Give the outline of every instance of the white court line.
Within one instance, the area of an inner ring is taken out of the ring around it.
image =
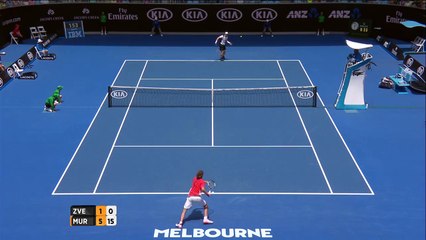
[[[97,111],[91,122],[84,135],[76,149],[74,153],[64,171],[54,189],[52,193],[52,195],[54,194],[62,181],[65,175],[74,159],[81,146],[90,130],[98,115],[107,98],[108,94],[108,92],[99,106]],[[126,62],[127,61],[124,61],[119,70],[112,84],[113,86],[116,81],[122,70]]]
[[[320,161],[315,148],[313,144],[309,134],[307,130],[303,119],[300,113],[299,109],[296,104],[293,96],[290,90],[289,91],[290,95],[292,99],[296,111],[298,115],[304,130],[309,142],[312,147],[312,149],[318,164],[320,168],[327,185],[330,192],[331,193],[333,193],[333,191],[331,187],[325,172]],[[277,61],[277,64],[278,66],[284,81],[285,81],[286,86],[289,87],[288,83],[285,77],[279,61]]]
[[[110,150],[107,158],[103,167],[100,175],[97,182],[93,192],[96,193],[98,187],[105,171],[107,165],[109,161],[113,151],[116,143],[121,132],[123,126],[126,119],[132,103],[137,91],[136,92],[136,88],[133,94],[128,107],[127,108],[124,116],[120,126],[113,143]],[[146,61],[141,73],[138,81],[136,87],[139,86],[139,85],[148,63],[148,61]]]
[[[316,196],[375,196],[371,193],[350,193],[352,192],[344,193],[337,193],[323,192],[325,193],[317,192],[214,192],[213,195],[293,195]],[[187,195],[189,192],[98,192],[94,193],[56,193],[53,195],[64,196],[73,196],[80,195],[84,196],[103,195]]]
[[[214,144],[214,79],[211,79],[211,145],[213,148]]]
[[[115,145],[116,148],[311,148],[311,145]]]
[[[158,78],[151,77],[147,78],[143,78],[143,81],[175,81],[173,80],[180,81],[184,80],[193,81],[211,81],[212,78],[199,78],[187,77],[189,78],[184,77],[164,78]],[[275,81],[282,81],[282,78],[214,78],[214,80],[219,80],[219,81],[223,80],[230,81],[268,81],[266,80]]]
[[[327,109],[325,108],[326,112],[337,131],[354,162],[369,188],[372,193],[333,193],[331,190],[330,193],[320,193],[298,192],[294,193],[288,192],[234,192],[214,193],[220,195],[320,195],[329,196],[333,195],[352,196],[356,196],[375,195],[366,179],[336,126]],[[66,168],[55,188],[52,195],[133,195],[170,195],[179,194],[186,195],[188,192],[136,192],[104,193],[97,193],[96,190],[98,186],[98,183],[93,193],[55,193],[69,167],[74,159],[76,154],[84,141],[107,97],[106,95],[97,112],[84,135]],[[216,148],[281,148],[290,147],[288,148],[297,147],[310,148],[314,145],[289,145],[251,146],[235,145],[233,146],[212,146]],[[125,63],[134,61],[141,62],[139,61],[166,62],[215,62],[219,60],[145,60],[137,59],[139,60],[126,59],[123,63],[112,84],[113,86]],[[172,147],[213,147],[208,145],[115,145],[115,141],[111,150],[115,147],[119,148],[132,147],[165,147],[163,148]],[[288,62],[295,61],[299,62],[312,85],[313,85],[300,60],[290,60],[226,60],[233,62]],[[180,80],[180,78],[144,78],[144,80]],[[211,78],[182,78],[182,80],[211,80]],[[224,78],[219,80],[251,80],[247,78]],[[277,79],[273,78],[253,78],[252,80],[282,80],[281,78]],[[107,163],[105,164],[98,182],[99,183]],[[317,93],[321,103],[325,106],[318,93]],[[110,155],[108,157],[109,160]]]
[[[343,143],[349,154],[355,165],[365,182],[371,193],[372,194],[374,195],[374,192],[371,187],[365,176],[359,166],[352,153],[346,143],[344,139],[336,125],[334,121],[321,98],[319,95],[318,91],[317,94],[317,95],[324,109],[330,120],[337,132]],[[302,63],[299,60],[299,63],[301,66],[312,86],[313,86],[313,84]]]
[[[164,60],[140,59],[128,59],[125,61],[133,61],[137,62],[141,61],[160,62],[222,62],[224,61],[216,60],[212,60],[214,59],[208,60],[204,59],[196,60],[188,60],[176,59]],[[272,62],[281,61],[286,62],[297,61],[301,61],[298,59],[274,59],[276,60],[268,59],[250,60],[246,60],[242,59],[240,60],[234,59],[236,60],[226,60],[223,62]]]

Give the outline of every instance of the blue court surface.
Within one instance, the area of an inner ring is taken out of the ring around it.
[[[394,90],[377,88],[380,78],[397,73],[399,62],[371,39],[354,39],[375,45],[370,51],[376,64],[367,74],[365,90],[368,109],[357,111],[335,110],[334,105],[348,54],[352,52],[345,44],[346,35],[309,36],[284,35],[266,39],[258,36],[230,37],[234,45],[228,48],[227,60],[218,62],[218,51],[211,43],[215,36],[178,36],[152,37],[140,35],[88,36],[83,39],[57,39],[49,49],[57,55],[56,61],[35,61],[29,71],[36,71],[39,76],[36,80],[12,80],[0,93],[0,186],[2,194],[0,198],[0,239],[257,239],[268,238],[289,240],[322,239],[425,239],[425,95],[412,91],[405,95],[397,94]],[[202,225],[203,208],[196,205],[187,213],[183,230],[175,228],[193,178],[198,169],[204,169],[206,179],[214,179],[217,184],[214,195],[207,199],[212,225]],[[297,91],[284,97],[262,92],[249,98],[223,97],[218,102],[207,96],[208,106],[197,105],[204,96],[184,96],[188,90],[211,93],[232,89],[277,89],[286,88],[303,89],[310,86],[317,86],[316,106],[299,106],[296,102],[307,96]],[[117,205],[116,226],[70,226],[70,208],[74,205]],[[55,113],[43,112],[43,103],[58,85],[62,85],[63,102]],[[24,44],[7,46],[3,62],[12,62],[33,44],[30,40]],[[126,89],[119,92],[127,103],[122,106],[109,107],[108,86]],[[176,92],[154,94],[145,99],[135,88],[180,89]],[[167,106],[182,96],[183,106]],[[275,101],[285,101],[287,106],[274,106]],[[154,106],[135,106],[149,100]],[[254,106],[243,106],[252,100]]]

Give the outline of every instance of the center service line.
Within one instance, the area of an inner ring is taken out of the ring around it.
[[[211,145],[213,148],[214,144],[214,81],[215,80],[211,79],[211,139]]]

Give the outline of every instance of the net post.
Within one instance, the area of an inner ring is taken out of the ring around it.
[[[112,90],[111,86],[108,86],[108,107],[111,107],[112,103],[111,94]]]
[[[314,86],[313,90],[314,94],[314,100],[313,107],[317,107],[317,86]]]

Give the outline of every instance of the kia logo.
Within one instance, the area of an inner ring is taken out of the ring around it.
[[[255,20],[260,22],[264,22],[267,20],[271,21],[277,18],[278,14],[275,10],[268,8],[260,8],[255,10],[254,10],[251,15],[251,17]]]
[[[237,9],[233,8],[227,8],[219,10],[216,15],[219,20],[226,22],[233,22],[237,21],[241,19],[243,15],[241,11]]]
[[[22,59],[18,59],[17,62],[18,65],[22,70],[25,66],[25,64],[23,60]]]
[[[162,22],[170,20],[173,16],[173,12],[168,9],[164,8],[156,8],[149,10],[147,13],[147,17],[151,20],[158,19],[158,21]]]
[[[408,67],[411,67],[414,62],[414,59],[412,58],[408,58],[406,64]]]
[[[421,75],[419,76],[423,75],[424,71],[424,67],[423,66],[419,66],[417,69],[417,71],[416,71],[418,75]]]
[[[186,10],[182,12],[182,18],[190,22],[200,22],[205,20],[208,16],[207,12],[205,10],[198,8],[189,8],[191,9],[186,9]]]
[[[311,91],[309,90],[301,90],[297,92],[297,96],[302,99],[309,99],[313,97],[314,95],[315,94]]]
[[[128,94],[127,93],[126,91],[122,90],[115,90],[111,92],[110,95],[112,97],[116,99],[122,99],[126,98]]]
[[[29,51],[29,52],[26,53],[29,60],[32,61],[34,57],[33,53]]]
[[[6,73],[10,76],[9,77],[13,78],[15,75],[15,74],[14,70],[10,67],[8,67],[6,71],[8,72]]]

